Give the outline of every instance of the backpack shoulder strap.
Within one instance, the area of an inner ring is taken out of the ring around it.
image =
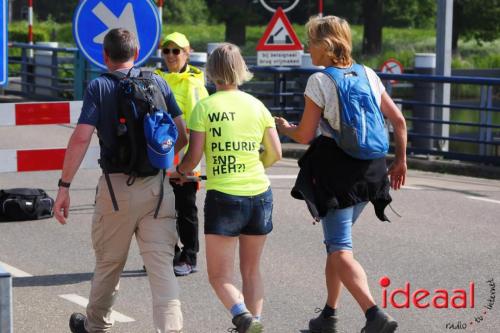
[[[324,73],[334,81],[336,85],[347,77],[351,76],[355,76],[365,78],[367,77],[364,66],[356,63],[353,64],[353,65],[347,68],[341,68],[330,66],[332,67],[326,67],[322,72]]]
[[[109,72],[101,74],[102,77],[107,77],[116,81],[119,81],[124,78],[128,76],[127,75],[123,73],[116,71],[114,72]]]
[[[119,81],[122,79],[126,78],[131,77],[131,73],[134,67],[132,67],[127,73],[127,74],[124,73],[119,71],[109,72],[108,72],[101,74],[101,76],[108,77],[115,80]],[[141,73],[142,75],[142,70]]]
[[[153,75],[153,71],[147,70],[141,70],[139,76],[139,77],[147,79],[152,79]]]

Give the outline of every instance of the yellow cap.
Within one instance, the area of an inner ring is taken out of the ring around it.
[[[188,45],[190,45],[188,40],[184,34],[177,32],[175,32],[168,35],[163,39],[162,46],[165,46],[167,43],[172,42],[179,46],[181,48],[185,48],[190,46]]]

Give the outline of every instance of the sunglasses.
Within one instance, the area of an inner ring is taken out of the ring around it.
[[[168,55],[171,53],[176,56],[180,54],[181,53],[181,49],[177,48],[171,48],[173,49],[167,48],[163,48],[162,50],[163,54]]]

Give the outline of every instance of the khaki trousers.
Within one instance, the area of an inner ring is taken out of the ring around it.
[[[104,176],[100,176],[96,198],[96,205],[92,223],[92,241],[96,258],[96,263],[87,310],[86,330],[91,333],[109,332],[113,324],[111,317],[112,307],[118,293],[120,276],[125,265],[132,238],[135,235],[148,275],[153,301],[153,320],[156,333],[166,333],[181,332],[183,323],[177,281],[173,271],[174,248],[178,238],[175,217],[175,201],[172,187],[167,180],[164,184],[164,198],[157,219],[153,218],[160,194],[161,174],[156,176],[136,179],[133,185],[129,186],[126,183],[128,176],[123,174],[110,174],[112,186],[118,203],[119,211],[115,212]]]

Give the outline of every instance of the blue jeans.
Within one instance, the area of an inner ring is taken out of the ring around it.
[[[262,194],[254,196],[238,196],[228,194],[214,190],[208,190],[206,195],[204,213],[205,218],[204,225],[205,234],[212,234],[228,236],[251,235],[265,235],[271,232],[273,228],[272,220],[273,200],[273,196],[270,188]]]
[[[321,221],[324,235],[324,243],[326,246],[327,253],[332,253],[341,250],[348,250],[352,251],[352,227],[366,205],[367,202],[357,203],[356,205],[341,209],[330,209],[325,217],[323,217]]]

